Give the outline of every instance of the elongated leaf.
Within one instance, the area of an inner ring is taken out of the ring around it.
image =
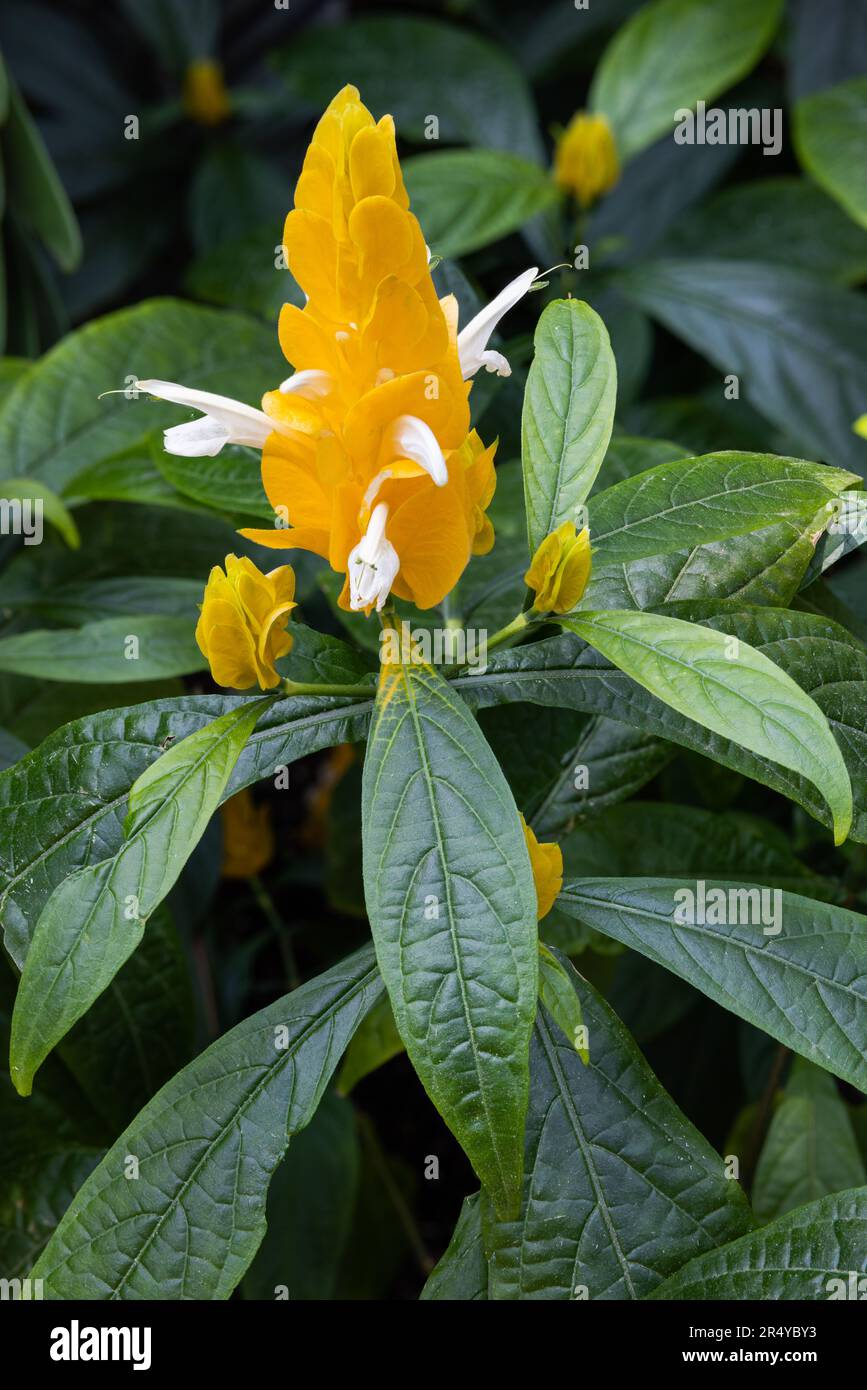
[[[586,1067],[544,1012],[540,1013],[532,1048],[532,1078],[522,1210],[517,1222],[499,1222],[483,1210],[486,1246],[490,1256],[490,1299],[639,1299],[696,1254],[734,1238],[750,1226],[749,1206],[738,1184],[726,1178],[723,1162],[668,1097],[619,1020],[585,980],[580,987],[589,1036],[590,1061]]]
[[[687,213],[672,228],[661,249],[666,256],[719,257],[763,261],[808,272],[844,284],[857,283],[867,278],[867,236],[829,197],[807,179],[789,175],[775,178],[757,180],[727,188]]]
[[[474,1194],[464,1200],[458,1221],[447,1249],[429,1277],[420,1296],[422,1301],[474,1301],[487,1299],[488,1272],[482,1237],[480,1194]]]
[[[15,84],[8,82],[9,115],[0,135],[0,146],[9,202],[26,228],[41,238],[63,270],[72,271],[79,262],[82,252],[81,236],[75,214],[38,130]]]
[[[861,1187],[803,1206],[758,1231],[745,1236],[719,1250],[697,1258],[656,1289],[651,1296],[662,1300],[750,1300],[773,1301],[862,1298],[860,1279],[867,1240],[867,1188]]]
[[[348,1049],[337,1080],[337,1091],[344,1096],[348,1095],[358,1082],[391,1059],[404,1051],[404,1044],[395,1024],[393,1012],[388,995],[384,994],[378,1004],[373,1007],[356,1032]]]
[[[544,943],[539,943],[539,992],[540,1002],[585,1064],[589,1061],[589,1054],[583,1039],[583,1016],[580,1002],[574,982],[566,967]]]
[[[105,989],[140,941],[148,918],[168,893],[216,809],[242,748],[269,700],[244,703],[165,752],[140,775],[131,789],[123,842],[115,855],[70,876],[53,892],[37,923],[24,966],[13,1016],[10,1067],[16,1088],[29,1095],[35,1072],[48,1053]]]
[[[171,485],[183,494],[212,509],[238,515],[263,518],[273,523],[275,514],[268,502],[262,486],[260,456],[250,449],[237,446],[224,448],[217,457],[182,458],[166,453],[159,447],[154,454],[156,466]]]
[[[481,149],[462,151],[440,151],[412,157],[404,162],[403,170],[413,212],[418,218],[433,252],[445,257],[459,257],[491,244],[519,229],[532,218],[558,201],[560,195],[548,173],[530,160],[505,151]]]
[[[709,101],[751,70],[771,41],[782,14],[782,0],[730,0],[724,7],[711,0],[658,0],[645,6],[615,34],[596,71],[590,94],[590,107],[607,115],[614,128],[621,156],[625,160],[671,128],[673,116],[680,108],[692,108],[700,98]]]
[[[531,555],[546,536],[565,520],[577,520],[576,511],[585,502],[604,458],[611,435],[616,399],[616,369],[606,328],[595,311],[583,302],[560,300],[548,305],[540,318],[534,340],[535,353],[527,383],[522,420],[522,452],[529,546]]]
[[[404,15],[365,17],[345,24],[314,29],[294,38],[289,48],[275,56],[276,65],[292,91],[307,100],[318,113],[345,83],[353,83],[376,117],[392,112],[400,136],[419,141],[431,139],[430,115],[437,117],[436,138],[450,142],[463,141],[539,159],[541,149],[532,100],[520,71],[500,47],[467,30],[432,19]],[[449,74],[449,101],[443,102],[442,74]],[[393,80],[399,70],[401,82]]]
[[[189,618],[135,616],[108,619],[67,630],[40,629],[0,639],[0,670],[47,680],[81,681],[92,684],[124,684],[165,678],[201,670],[207,665],[194,639],[194,609]]]
[[[772,897],[754,887],[751,899],[729,896],[729,889],[744,891],[744,884],[692,880],[589,878],[566,883],[558,902],[559,908],[673,971],[717,1002],[806,1057],[863,1089],[867,1074],[867,917],[786,891]],[[724,889],[725,897],[708,896],[715,887]],[[729,920],[698,920],[714,916]]]
[[[757,754],[804,775],[820,790],[833,814],[835,843],[845,840],[852,823],[852,791],[845,762],[822,711],[787,674],[765,655],[738,641],[734,647],[726,635],[695,624],[658,615],[607,611],[567,619],[564,625],[588,641],[653,694],[684,715]]]
[[[79,1192],[32,1273],[45,1281],[45,1297],[52,1299],[226,1299],[245,1272],[264,1235],[268,1183],[292,1136],[308,1124],[352,1031],[382,990],[371,947],[366,948],[248,1019],[218,1040],[163,1088],[122,1135]],[[128,1178],[129,1155],[136,1159],[138,1180]]]
[[[865,446],[852,432],[852,423],[863,411],[867,306],[860,295],[797,270],[751,261],[699,259],[648,262],[620,273],[617,283],[628,296],[725,373],[739,376],[743,395],[756,409],[798,441],[799,450],[865,475]]]
[[[867,1172],[857,1146],[846,1106],[831,1075],[799,1058],[793,1067],[781,1105],[774,1114],[761,1154],[753,1182],[752,1201],[756,1214],[763,1222],[772,1219],[807,1202],[867,1183]]]
[[[528,808],[534,831],[540,839],[551,838],[571,828],[576,822],[591,818],[631,796],[654,777],[674,757],[674,750],[663,741],[612,719],[598,717],[591,720],[579,739],[564,758],[562,770],[546,789],[544,795]]]
[[[208,726],[214,719],[238,710],[245,697],[180,695],[153,702],[134,710],[116,709],[85,717],[57,730],[38,748],[0,778],[0,910],[7,948],[21,967],[35,923],[53,889],[77,869],[116,854],[125,840],[123,828],[131,785],[169,746]],[[366,699],[311,696],[278,699],[263,715],[239,759],[223,799],[260,778],[271,777],[303,755],[334,744],[364,738],[374,698]],[[363,677],[367,664],[344,644],[293,624],[295,643],[291,657],[294,675],[299,679],[348,684]]]
[[[862,157],[867,126],[867,77],[859,77],[804,98],[795,108],[794,135],[800,161],[809,174],[842,206],[852,219],[862,227],[867,228],[867,174]]]
[[[491,655],[486,674],[456,678],[454,685],[475,709],[518,699],[606,715],[651,735],[666,739],[748,775],[790,797],[826,825],[832,818],[812,782],[677,713],[611,664],[589,646],[576,644],[571,634]],[[736,605],[682,604],[677,609],[690,619],[739,638],[763,652],[797,682],[822,709],[844,754],[854,792],[853,838],[864,843],[867,831],[867,652],[841,625],[818,614],[762,608],[739,609]]]
[[[528,1043],[535,1013],[538,975],[535,890],[526,846],[512,795],[498,764],[471,715],[442,678],[427,666],[384,667],[364,765],[362,812],[365,896],[378,959],[406,1049],[428,1093],[464,1148],[497,1207],[505,1214],[515,1207],[521,1183],[522,1139],[528,1084]]]
[[[23,571],[19,569],[17,576],[22,584],[11,584],[8,593],[4,584],[4,599],[12,610],[20,609],[46,618],[76,626],[123,616],[132,619],[130,626],[134,633],[136,619],[143,615],[159,615],[183,619],[188,630],[197,613],[203,590],[202,581],[146,575],[88,580],[57,585],[48,590],[36,585],[28,585]]]
[[[128,398],[123,389],[135,390],[135,378],[160,378],[258,403],[263,390],[276,383],[281,370],[272,330],[256,319],[159,298],[100,318],[69,335],[20,378],[7,397],[0,416],[0,455],[4,460],[4,471],[16,476],[33,475],[60,492],[79,472],[148,438],[154,430],[180,423],[187,417],[177,408],[141,395]],[[98,397],[119,387],[121,393]]]
[[[770,455],[728,451],[656,466],[596,494],[589,507],[594,559],[605,565],[660,555],[728,538],[737,537],[786,520],[805,524],[847,487],[859,481],[857,475],[811,463]]]

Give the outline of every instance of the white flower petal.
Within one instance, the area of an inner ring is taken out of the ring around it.
[[[495,371],[502,376],[510,375],[510,367],[501,354],[486,352],[487,344],[502,317],[525,295],[538,275],[538,267],[532,267],[513,280],[482,310],[466,326],[458,335],[457,344],[463,379],[469,379],[484,365],[490,371]]]
[[[353,611],[360,611],[374,604],[378,612],[382,610],[400,566],[399,558],[394,548],[385,536],[385,527],[388,516],[388,506],[383,502],[375,507],[370,519],[366,533],[350,553],[347,564],[350,587],[350,606]]]
[[[280,384],[280,391],[284,393],[294,393],[305,399],[312,400],[325,397],[332,391],[334,384],[331,374],[323,370],[315,369],[304,369],[295,373]]]
[[[216,454],[225,443],[239,444],[261,449],[275,427],[264,412],[228,397],[156,379],[147,379],[137,382],[138,389],[175,404],[203,411],[205,418],[165,430],[164,440],[167,451],[189,457]]]
[[[444,486],[448,481],[448,472],[442,450],[431,428],[420,418],[410,415],[403,415],[396,418],[390,428],[387,438],[388,446],[394,458],[407,458],[420,465],[429,475],[437,486]]]

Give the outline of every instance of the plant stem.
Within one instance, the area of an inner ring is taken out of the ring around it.
[[[348,696],[372,698],[375,693],[374,687],[367,685],[354,685],[302,683],[284,679],[282,683],[282,690],[287,695],[338,696]]]
[[[249,881],[252,892],[266,920],[274,931],[277,938],[290,988],[295,989],[301,984],[301,978],[291,941],[291,935],[287,926],[278,912],[271,896],[259,875],[255,874],[250,877]]]
[[[490,651],[497,647],[511,642],[522,634],[535,618],[535,612],[531,609],[528,611],[519,613],[512,621],[489,638],[487,642],[487,650]]]

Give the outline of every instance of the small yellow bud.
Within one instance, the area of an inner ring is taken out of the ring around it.
[[[227,555],[225,572],[218,565],[212,569],[205,589],[196,635],[197,644],[209,663],[214,680],[221,686],[245,690],[257,684],[263,689],[273,688],[281,680],[273,663],[291,650],[293,640],[287,631],[289,613],[294,609],[295,576],[290,566],[283,566],[263,575],[249,558]]]
[[[183,97],[185,110],[191,119],[202,125],[214,126],[226,120],[231,115],[231,102],[225,86],[222,66],[211,58],[200,58],[190,61],[184,77]]]
[[[867,439],[867,414],[864,414],[855,421],[852,427],[855,433],[864,438]]]
[[[603,115],[578,111],[557,141],[555,152],[554,177],[560,187],[573,194],[582,208],[588,208],[600,195],[609,191],[618,181],[620,169],[615,140],[607,118]]]
[[[579,534],[573,522],[566,521],[540,544],[524,577],[525,582],[535,595],[534,607],[540,612],[565,613],[574,608],[584,593],[591,571],[591,553],[589,532],[586,526]]]
[[[258,805],[254,802],[249,789],[245,788],[227,800],[221,807],[223,838],[222,877],[234,879],[246,879],[258,874],[270,863],[274,853],[274,835],[269,804],[265,802]]]
[[[537,898],[537,917],[540,921],[550,912],[561,890],[563,881],[563,862],[561,849],[556,843],[550,842],[540,843],[522,815],[520,817],[529,854]]]

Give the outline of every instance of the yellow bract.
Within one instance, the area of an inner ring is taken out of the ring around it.
[[[537,898],[537,918],[541,921],[551,910],[561,890],[563,881],[563,864],[562,853],[559,846],[552,842],[540,843],[522,815],[520,816],[529,855]]]
[[[185,72],[183,94],[185,108],[189,116],[198,123],[206,125],[216,125],[227,119],[231,113],[231,103],[225,86],[221,64],[211,59],[193,59]]]
[[[205,590],[196,632],[197,644],[209,663],[214,680],[221,686],[245,690],[257,684],[263,689],[273,688],[281,680],[273,663],[291,650],[293,640],[287,631],[289,613],[294,607],[295,576],[290,566],[282,566],[265,575],[247,558],[227,555],[224,570],[219,566],[212,568]]]
[[[567,521],[546,537],[536,550],[529,568],[524,576],[525,582],[535,595],[534,607],[540,612],[564,613],[573,609],[584,593],[591,571],[591,552],[589,532],[586,527],[579,533],[574,523]]]
[[[270,810],[267,803],[256,805],[247,787],[227,800],[221,807],[223,835],[223,852],[221,872],[225,878],[246,879],[258,874],[270,863],[274,853],[274,836]]]
[[[554,173],[557,184],[574,195],[582,208],[588,207],[602,194],[610,190],[618,181],[620,168],[615,139],[605,115],[577,112],[556,144]]]
[[[308,298],[304,309],[285,304],[279,323],[280,345],[296,373],[280,390],[266,394],[261,406],[283,432],[272,434],[262,451],[263,485],[273,507],[288,518],[292,529],[242,533],[274,548],[298,547],[320,554],[347,577],[340,603],[351,607],[351,566],[367,563],[375,590],[377,565],[400,567],[390,589],[424,609],[435,605],[452,589],[473,552],[484,553],[494,542],[485,513],[494,491],[493,447],[486,448],[470,429],[469,386],[463,379],[457,344],[457,303],[451,295],[439,302],[428,267],[428,252],[420,226],[410,211],[396,150],[394,123],[389,115],[376,122],[349,85],[334,98],[316,128],[295,190],[295,206],[285,222],[284,240],[289,268]],[[378,540],[359,558],[355,553],[371,527]],[[354,607],[371,607],[356,591]]]

